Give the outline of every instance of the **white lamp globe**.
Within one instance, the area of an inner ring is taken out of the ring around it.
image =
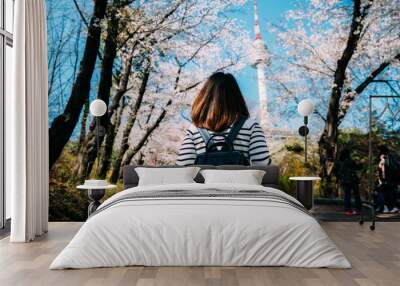
[[[305,99],[301,101],[300,102],[298,105],[298,112],[301,116],[305,117],[310,115],[313,111],[314,110],[314,106],[313,102],[309,99]]]
[[[107,107],[104,101],[100,99],[97,99],[93,101],[92,102],[90,105],[90,113],[94,116],[98,117],[102,116],[106,113],[107,109]]]

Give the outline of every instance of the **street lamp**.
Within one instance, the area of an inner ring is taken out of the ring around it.
[[[107,110],[107,107],[104,101],[100,99],[95,99],[90,105],[90,112],[93,116],[100,117],[104,115]]]
[[[307,126],[308,124],[308,117],[314,110],[314,106],[313,102],[309,99],[303,99],[298,105],[298,113],[302,116],[304,117],[304,126],[299,127],[299,134],[304,137],[305,137],[305,163],[307,163],[307,136],[309,132],[309,130]]]
[[[91,115],[95,117],[96,123],[96,137],[97,157],[97,168],[96,172],[98,172],[99,163],[99,159],[98,154],[100,147],[100,141],[99,143],[100,137],[100,117],[104,115],[105,114],[107,110],[107,106],[105,102],[100,99],[96,99],[90,104],[90,108],[89,108]]]

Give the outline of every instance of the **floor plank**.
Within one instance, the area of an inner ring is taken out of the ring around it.
[[[400,261],[400,240],[399,223],[395,222],[378,223],[376,231],[370,231],[367,225],[360,226],[356,223],[348,222],[329,223],[323,222],[322,225],[332,239],[344,253],[353,265],[353,269],[314,269],[279,267],[128,267],[76,270],[62,270],[52,271],[48,270],[49,264],[80,228],[81,223],[50,223],[49,233],[29,244],[10,244],[7,238],[0,240],[0,285],[5,286],[30,285],[28,286],[63,285],[69,286],[76,285],[125,285],[148,286],[179,286],[183,285],[204,286],[214,286],[218,285],[237,286],[295,285],[304,286],[326,285],[383,286],[399,285]]]

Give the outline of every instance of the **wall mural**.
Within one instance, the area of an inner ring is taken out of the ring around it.
[[[290,194],[295,187],[288,177],[298,175],[320,175],[323,179],[316,189],[316,197],[341,197],[334,171],[338,156],[345,145],[351,151],[352,156],[362,167],[359,173],[361,194],[365,195],[367,182],[364,178],[368,168],[368,95],[373,94],[399,94],[400,26],[400,2],[387,0],[365,1],[320,1],[298,0],[273,1],[219,0],[212,1],[178,0],[143,1],[125,0],[56,0],[47,0],[49,88],[50,192],[50,220],[86,220],[87,194],[75,188],[86,178],[104,178],[118,186],[113,192],[121,190],[121,174],[123,166],[130,164],[149,165],[173,165],[185,130],[190,124],[190,108],[193,100],[207,77],[217,71],[228,71],[237,78],[253,116],[258,119],[266,133],[274,164],[282,167],[282,188]],[[304,164],[304,141],[297,131],[302,124],[302,118],[297,112],[297,104],[304,98],[310,98],[316,106],[309,123],[311,138],[308,163]],[[89,112],[90,103],[98,97],[107,104],[107,112],[97,120]],[[383,136],[375,136],[376,144],[386,144],[398,157],[400,142]],[[397,117],[389,126],[391,132],[400,132]],[[386,125],[375,125],[376,134],[385,133]],[[388,110],[400,103],[394,99],[388,103]]]

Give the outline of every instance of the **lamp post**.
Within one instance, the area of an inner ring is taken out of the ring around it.
[[[303,99],[298,105],[298,113],[302,116],[304,117],[304,126],[299,127],[299,133],[300,135],[305,137],[305,163],[307,163],[307,146],[308,148],[307,136],[309,132],[309,130],[307,126],[308,124],[308,116],[312,113],[314,109],[314,105],[312,101],[309,99]]]
[[[93,179],[85,180],[84,185],[77,186],[78,189],[86,190],[90,201],[88,208],[88,217],[95,212],[98,207],[101,203],[100,201],[103,197],[107,189],[111,189],[116,187],[115,185],[111,185],[107,184],[106,180]],[[107,105],[103,100],[97,99],[91,102],[89,110],[91,115],[95,117],[96,123],[96,142],[97,160],[96,175],[98,174],[99,162],[99,156],[98,156],[100,145],[100,117],[104,115],[107,110]]]
[[[89,108],[91,115],[95,117],[96,123],[96,142],[97,154],[97,156],[99,151],[100,147],[99,137],[100,135],[100,117],[104,115],[105,114],[107,110],[107,106],[105,102],[104,101],[100,99],[96,99],[90,104],[90,108]],[[96,173],[98,172],[99,162],[99,160],[98,155],[97,158],[97,162]]]

